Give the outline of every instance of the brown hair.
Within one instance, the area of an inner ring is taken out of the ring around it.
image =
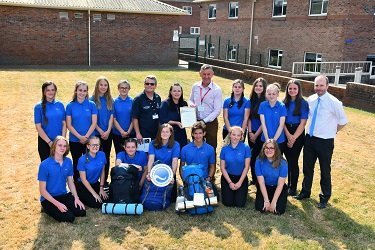
[[[65,141],[66,143],[66,150],[63,156],[64,157],[65,157],[69,154],[70,150],[69,143],[67,139],[65,137],[61,136],[57,136],[53,142],[51,147],[50,150],[50,156],[53,157],[55,156],[56,146],[58,141],[61,140]]]
[[[171,135],[168,140],[167,146],[168,148],[172,148],[175,142],[174,139],[174,132],[173,128],[170,124],[166,123],[165,123],[160,126],[159,127],[156,137],[154,141],[154,146],[159,149],[160,148],[163,146],[162,138],[161,137],[161,133],[163,128],[169,128]]]
[[[278,168],[280,166],[282,159],[281,151],[280,150],[278,145],[276,141],[272,139],[269,139],[265,141],[263,145],[260,153],[258,158],[263,160],[266,159],[267,159],[267,157],[264,152],[265,150],[266,145],[272,143],[273,147],[275,148],[274,150],[274,154],[271,160],[272,165],[274,168]]]

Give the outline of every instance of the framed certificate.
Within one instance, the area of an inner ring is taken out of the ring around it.
[[[192,127],[195,122],[196,124],[197,120],[196,115],[196,111],[195,107],[181,107],[180,110],[181,121],[182,125],[184,128],[188,127]]]

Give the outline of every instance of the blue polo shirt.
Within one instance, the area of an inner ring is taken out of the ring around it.
[[[106,163],[106,157],[104,152],[100,151],[99,150],[94,158],[88,153],[83,155],[79,158],[79,159],[77,167],[77,170],[80,171],[86,172],[86,177],[87,181],[91,184],[97,183],[101,175],[102,171],[103,168]],[[81,182],[81,178],[77,179]]]
[[[154,162],[158,161],[161,163],[166,164],[170,166],[172,166],[172,162],[173,158],[178,158],[180,155],[180,147],[179,142],[175,141],[173,146],[169,149],[168,145],[164,145],[160,148],[155,148],[154,143],[154,141],[152,141],[149,146],[149,149],[148,154],[151,155],[155,155],[155,157]]]
[[[114,117],[124,131],[128,131],[129,128],[132,120],[131,113],[132,115],[132,110],[133,100],[132,98],[128,96],[124,99],[123,99],[119,96],[115,99],[114,104]],[[113,134],[117,135],[121,135],[121,134],[113,125]]]
[[[228,111],[228,119],[231,127],[232,126],[237,126],[242,127],[242,124],[244,119],[245,109],[250,109],[250,104],[249,100],[245,97],[243,97],[243,101],[242,105],[239,109],[238,106],[238,102],[236,101],[233,102],[233,105],[230,105],[231,101],[231,100],[230,96],[224,100],[223,107],[223,109],[227,109]],[[225,125],[224,123],[224,129],[228,130]]]
[[[144,138],[148,138],[155,139],[158,130],[159,124],[159,118],[157,118],[159,115],[159,111],[161,104],[161,99],[159,95],[155,93],[151,101],[144,92],[134,98],[132,110],[132,118],[138,119],[140,132]]]
[[[113,115],[113,107],[112,110],[108,110],[107,105],[107,101],[105,97],[103,96],[101,96],[99,97],[100,101],[100,108],[97,106],[96,105],[98,113],[97,116],[97,124],[103,131],[107,131],[108,130],[109,122],[111,115]],[[95,129],[95,134],[99,136],[100,136],[100,133],[96,130]],[[93,96],[89,99],[95,103],[94,98]]]
[[[57,136],[62,135],[63,122],[65,121],[65,109],[63,103],[59,101],[54,100],[51,102],[46,102],[46,112],[45,116],[44,116],[41,102],[37,104],[34,108],[34,123],[37,124],[41,124],[42,128],[47,135],[50,140],[53,141]],[[45,124],[44,119],[46,116],[48,120],[47,124]]]
[[[278,101],[276,101],[275,106],[271,107],[268,101],[263,101],[260,105],[258,112],[260,115],[263,114],[265,119],[266,126],[269,138],[273,138],[275,135],[277,130],[280,123],[280,118],[282,117],[286,117],[287,115],[287,111],[285,106],[282,102]],[[283,130],[277,141],[277,143],[283,143],[285,140],[285,134]],[[262,134],[261,141],[265,142],[265,138],[263,132]]]
[[[82,103],[76,102],[78,101],[73,101],[68,104],[66,108],[66,116],[71,116],[71,119],[72,125],[79,134],[83,136],[86,134],[90,127],[92,123],[92,115],[97,115],[97,109],[95,103],[87,99],[85,99]],[[74,134],[70,132],[69,135],[69,141],[75,142],[79,142],[79,140]]]
[[[61,166],[54,158],[50,157],[40,163],[38,174],[38,181],[46,182],[46,189],[50,195],[54,197],[65,194],[68,192],[66,188],[67,180],[68,176],[73,176],[73,170],[72,159],[65,157]],[[39,200],[44,202],[45,198],[41,196]]]
[[[272,186],[277,186],[279,176],[280,177],[286,178],[288,174],[288,165],[287,163],[283,158],[279,167],[275,168],[272,165],[268,160],[269,159],[261,159],[257,158],[255,166],[255,170],[256,176],[263,176],[265,181],[265,185]]]
[[[251,155],[250,147],[246,144],[242,142],[238,142],[240,143],[234,148],[230,144],[226,146],[223,147],[220,154],[220,159],[225,161],[225,167],[228,173],[228,174],[240,176],[241,175],[245,167],[245,159],[250,159]]]
[[[194,143],[195,142],[190,142],[190,143],[183,147],[181,151],[181,162],[185,162],[187,164],[185,165],[198,164],[202,164],[204,167],[206,171],[204,178],[207,178],[209,175],[209,167],[211,164],[215,164],[215,155],[214,148],[210,145],[205,142],[198,148]]]
[[[300,115],[293,115],[296,104],[295,101],[290,101],[288,106],[286,106],[287,110],[287,114],[286,121],[287,124],[297,124],[301,122],[301,119],[308,119],[309,107],[307,101],[306,102],[303,98],[301,101],[300,111]]]
[[[122,163],[133,164],[138,165],[142,167],[142,171],[139,171],[138,174],[138,179],[140,180],[144,171],[145,166],[147,166],[148,159],[146,153],[142,151],[136,151],[135,155],[132,157],[131,157],[124,151],[118,153],[116,159],[122,160],[121,161]]]

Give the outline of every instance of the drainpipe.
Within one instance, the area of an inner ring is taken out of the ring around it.
[[[251,64],[251,60],[252,46],[253,27],[254,15],[254,9],[256,0],[253,0],[252,3],[251,18],[250,35],[249,43],[248,58],[248,63]]]
[[[88,66],[91,67],[91,16],[90,9],[88,9]]]

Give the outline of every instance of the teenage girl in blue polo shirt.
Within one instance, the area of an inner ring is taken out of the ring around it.
[[[283,153],[285,146],[285,142],[286,140],[284,130],[285,120],[287,115],[287,111],[285,105],[277,99],[279,95],[280,87],[278,83],[274,83],[267,86],[266,93],[267,101],[262,102],[260,105],[258,113],[259,113],[261,122],[262,130],[262,134],[261,141],[263,142],[269,139],[274,139],[279,145],[281,153]]]
[[[122,163],[132,164],[137,166],[139,170],[138,175],[139,185],[140,189],[141,189],[144,183],[146,176],[145,172],[146,173],[145,169],[147,168],[147,156],[145,152],[141,151],[137,151],[137,140],[133,138],[129,138],[125,140],[123,147],[124,147],[124,151],[118,153],[116,157],[116,161],[115,165],[118,166]]]
[[[234,126],[230,128],[229,137],[226,138],[225,143],[220,154],[220,166],[222,174],[221,179],[221,191],[222,203],[226,206],[234,206],[241,207],[245,206],[248,192],[248,179],[247,174],[250,167],[250,158],[251,154],[249,146],[243,143],[242,141],[244,133],[241,127]]]
[[[256,169],[255,169],[258,181],[255,205],[256,210],[263,212],[269,212],[281,215],[285,212],[287,200],[287,187],[285,182],[288,172],[287,162],[283,159],[276,140],[268,139],[263,145],[261,152],[256,162]]]
[[[107,193],[104,191],[105,175],[105,171],[106,157],[104,152],[99,151],[100,145],[100,141],[99,137],[91,136],[87,144],[87,152],[79,158],[77,169],[78,169],[80,177],[77,184],[77,191],[80,198],[83,203],[88,206],[94,208],[101,208],[103,200],[107,199],[108,197]],[[98,181],[100,178],[100,182]]]
[[[130,83],[126,80],[119,80],[118,86],[119,96],[115,99],[114,104],[114,120],[113,135],[113,139],[116,155],[123,150],[124,141],[132,135],[132,131],[133,127],[131,114],[132,110],[133,99],[128,95],[130,88]]]
[[[288,162],[288,184],[289,188],[288,193],[289,195],[294,196],[297,194],[296,191],[299,175],[299,170],[298,161],[302,148],[304,144],[305,134],[305,128],[306,122],[308,118],[309,108],[307,101],[304,100],[302,96],[302,90],[300,81],[295,79],[291,79],[288,83],[286,87],[286,93],[284,103],[287,109],[287,114],[286,121],[284,129],[285,134],[287,138],[287,145],[284,151],[286,158]]]
[[[69,135],[69,142],[71,150],[71,154],[73,159],[74,179],[77,180],[79,176],[77,168],[78,160],[82,155],[86,153],[86,144],[89,138],[93,133],[96,127],[97,123],[97,109],[95,103],[89,100],[88,99],[88,87],[87,82],[79,81],[75,84],[75,88],[72,100],[66,107],[66,117],[67,127],[70,132]]]
[[[232,91],[231,96],[225,99],[223,105],[223,111],[224,125],[222,135],[224,140],[228,133],[228,129],[234,126],[238,126],[242,128],[243,131],[246,131],[249,116],[250,112],[250,103],[248,99],[244,95],[244,82],[239,79],[235,79],[232,85]]]
[[[73,222],[77,216],[86,216],[85,207],[78,197],[73,179],[73,168],[71,159],[67,158],[69,151],[69,145],[67,140],[61,136],[57,136],[51,146],[51,156],[45,160],[40,164],[38,173],[39,189],[41,195],[40,200],[45,213],[52,217],[59,222]],[[67,183],[69,188],[70,192],[69,194],[66,188]]]
[[[175,200],[177,193],[177,187],[175,179],[176,179],[176,173],[178,165],[178,161],[180,154],[180,146],[178,142],[174,140],[174,133],[173,128],[170,124],[166,123],[160,126],[157,133],[155,140],[152,141],[149,146],[147,170],[147,174],[146,178],[150,181],[150,172],[155,162],[171,166],[174,175],[173,186],[171,197],[172,200]]]
[[[255,185],[257,183],[257,179],[255,173],[255,165],[256,159],[261,151],[262,145],[261,137],[262,131],[260,117],[258,113],[259,107],[261,102],[265,101],[265,97],[267,82],[264,78],[258,78],[254,81],[252,91],[250,95],[250,115],[248,123],[248,143],[251,149],[251,159],[250,164],[252,179],[250,183]]]
[[[100,143],[101,147],[100,150],[104,152],[106,156],[106,160],[104,180],[106,184],[108,176],[110,164],[110,156],[112,144],[112,136],[113,114],[113,101],[108,80],[102,76],[97,79],[95,86],[94,93],[90,99],[95,103],[98,111],[97,120],[97,124],[95,133],[100,139]]]
[[[66,136],[65,107],[61,102],[55,99],[57,90],[57,86],[51,81],[45,81],[42,86],[42,99],[34,108],[34,121],[38,135],[38,151],[41,161],[42,161],[48,158],[50,154],[50,148],[55,138],[59,135]]]

